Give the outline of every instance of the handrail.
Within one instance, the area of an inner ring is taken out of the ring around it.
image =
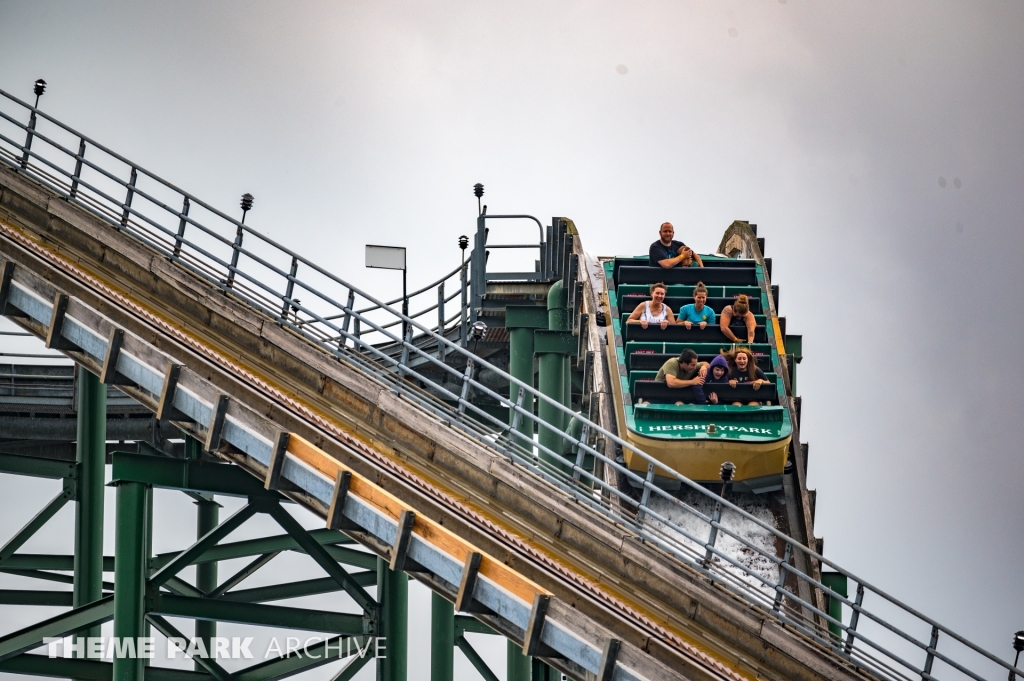
[[[539,242],[544,243],[544,227],[540,221],[535,217],[531,215],[521,214],[510,214],[506,215],[494,214],[481,214],[482,219],[530,219],[537,223],[539,231]]]
[[[227,223],[219,231],[156,199],[134,182],[119,178],[34,129],[0,112],[2,117],[77,165],[70,172],[32,148],[0,134],[0,163],[41,183],[118,230],[127,233],[216,287],[299,334],[321,349],[385,382],[413,404],[444,419],[481,443],[575,498],[581,504],[619,524],[775,619],[803,634],[846,661],[883,679],[927,678],[934,659],[970,678],[982,681],[989,672],[972,669],[864,606],[866,596],[883,600],[930,628],[934,637],[943,634],[1011,674],[1024,673],[734,505],[683,476],[612,433],[516,379],[503,370],[301,256],[186,193],[0,89],[0,95],[80,138],[82,150],[93,145],[131,168],[134,175],[159,184],[183,197],[183,206],[196,203]],[[653,484],[655,471],[775,537],[790,558],[797,555],[830,567],[857,584],[857,597],[851,601],[767,550],[754,546],[726,523],[705,514]],[[523,391],[552,407],[567,423],[575,419],[583,424],[589,437],[583,442],[473,378],[474,371],[484,368],[509,381],[512,392]],[[531,439],[472,403],[471,391],[489,397],[524,420],[557,432],[565,449],[578,451],[576,463]],[[404,323],[444,349],[453,361],[444,362],[410,341],[412,336],[400,337],[355,308],[357,296],[395,323]],[[848,622],[837,620],[786,588],[787,576],[847,605],[854,614]],[[582,467],[583,453],[647,490],[642,504]],[[597,450],[589,441],[596,434],[631,451],[648,464],[649,475],[642,477]],[[767,577],[720,549],[721,537],[728,537],[779,571]],[[348,328],[353,319],[404,350],[402,360],[391,356]],[[661,504],[680,511],[707,525],[710,538],[699,537],[658,510]],[[126,190],[126,201],[115,199],[83,177],[83,169],[93,170]],[[190,225],[231,251],[223,258],[185,236]],[[300,264],[339,289],[336,299],[297,275]],[[891,649],[890,639],[908,644],[926,657],[921,666]],[[442,372],[451,382],[437,382],[410,364],[414,360]],[[243,244],[245,235],[259,240],[274,252],[264,257]],[[875,631],[864,632],[865,621],[893,635],[883,641]],[[159,215],[179,220],[177,232],[160,223]],[[314,296],[314,302],[302,304],[295,293]],[[270,260],[286,255],[291,265],[278,265]],[[842,631],[838,640],[827,630],[830,623]],[[284,292],[267,283],[268,276],[280,282]],[[156,207],[156,218],[142,210],[149,204]],[[540,457],[542,453],[564,464],[553,464]],[[448,388],[461,385],[461,393]]]

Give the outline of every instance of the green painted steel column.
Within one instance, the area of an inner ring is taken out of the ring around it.
[[[518,306],[508,305],[506,309],[506,326],[509,330],[510,342],[510,357],[509,374],[529,387],[534,387],[534,330],[547,328],[548,320],[547,309],[537,306]],[[535,431],[533,421],[521,417],[517,430],[532,440]],[[534,410],[534,398],[532,394],[526,393],[521,407],[531,414]],[[518,398],[518,388],[510,384],[509,399],[515,403]],[[512,421],[512,413],[510,409],[510,424]]]
[[[377,636],[384,638],[382,644],[387,647],[385,656],[377,661],[377,681],[407,681],[408,625],[408,577],[404,572],[390,570],[387,560],[377,557],[377,599],[380,606],[380,620]]]
[[[538,385],[540,393],[566,406],[569,388],[566,384],[568,373],[568,357],[576,348],[576,339],[569,331],[568,311],[566,307],[567,297],[561,282],[557,281],[550,289],[547,298],[548,331],[535,331],[534,338],[534,348],[538,358]],[[565,443],[558,431],[564,431],[568,421],[562,412],[553,406],[541,401],[537,408],[538,418],[555,428],[540,427],[538,441],[544,446],[561,455],[565,448]],[[551,463],[561,463],[563,459],[556,461],[548,454],[542,452],[541,458]]]
[[[213,495],[209,495],[209,499],[196,502],[197,508],[197,539],[202,537],[219,525],[219,504],[213,500]],[[196,587],[207,594],[218,586],[218,562],[211,561],[197,564],[196,569]],[[213,621],[195,620],[195,636],[203,641],[206,650],[211,651],[212,640],[217,634],[217,624]],[[198,662],[194,662],[195,671],[207,671]]]
[[[553,335],[557,341],[558,332],[546,331],[539,331],[534,334],[538,352],[539,372],[538,380],[540,393],[560,403],[564,396],[563,382],[564,376],[562,365],[566,354],[556,351],[546,351],[546,341]],[[552,427],[540,426],[538,440],[540,444],[556,454],[562,451],[564,444],[559,432],[562,428],[563,414],[554,406],[541,399],[537,411],[539,419]],[[542,451],[540,455],[542,460],[552,463],[557,461],[547,452]]]
[[[114,637],[124,645],[126,640],[131,639],[134,644],[145,635],[144,601],[146,578],[146,563],[144,559],[146,537],[147,485],[135,482],[120,482],[117,487],[116,500],[115,553]],[[133,657],[114,656],[112,681],[141,681],[143,677],[143,659],[137,655]]]
[[[83,606],[102,598],[104,491],[106,448],[106,388],[95,375],[79,365],[77,371],[77,433],[76,456],[78,474],[76,498],[73,607]],[[100,627],[93,627],[80,632],[81,637],[100,637]]]
[[[568,304],[567,292],[563,286],[562,281],[556,281],[549,290],[547,298],[548,329],[555,331],[571,332],[571,319]],[[563,394],[560,400],[564,406],[571,407],[571,388],[570,363],[567,355],[562,363],[563,379],[562,385]],[[568,424],[563,420],[563,428]]]
[[[527,656],[523,655],[521,646],[511,641],[507,641],[507,663],[506,667],[507,671],[506,677],[507,681],[531,681],[531,659]]]
[[[432,592],[431,609],[431,672],[430,681],[453,681],[454,673],[455,618],[454,604],[438,594]]]

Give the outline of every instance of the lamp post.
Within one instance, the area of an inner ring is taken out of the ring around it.
[[[375,245],[367,245],[366,246],[366,267],[371,268],[402,270],[402,315],[408,317],[407,277],[406,258],[406,248]],[[403,319],[402,328],[402,341],[405,341],[409,328],[409,322]]]
[[[34,108],[38,108],[39,99],[44,93],[47,85],[46,81],[40,78],[35,81],[34,86],[34,93],[36,97]]]
[[[247,212],[253,207],[254,197],[249,193],[242,194],[240,206],[243,212],[241,222],[244,224]]]
[[[31,147],[37,120],[35,109],[30,114],[30,118],[27,130],[27,135],[23,153],[20,165],[22,169],[27,169]],[[39,99],[45,91],[47,83],[42,79],[37,79],[34,84],[34,93],[36,97],[34,109],[38,108]]]
[[[720,478],[722,481],[722,488],[720,496],[724,497],[725,495],[727,486],[733,479],[735,473],[736,467],[732,462],[726,461],[721,465],[720,472]]]
[[[1013,647],[1016,652],[1015,660],[1013,666],[1017,668],[1021,652],[1024,651],[1024,630],[1015,632],[1013,643]],[[1008,681],[1014,681],[1016,676],[1015,672],[1011,670],[1008,675]]]
[[[478,342],[484,337],[488,327],[485,322],[478,320],[471,325],[471,336],[474,343],[473,353],[476,354],[477,346]]]
[[[476,183],[473,188],[474,190],[474,194],[478,199],[478,215],[481,215],[483,212],[481,205],[481,199],[484,194],[484,186],[480,183]]]

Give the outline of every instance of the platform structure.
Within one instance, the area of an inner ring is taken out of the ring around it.
[[[83,632],[112,617],[115,637],[132,638],[166,627],[166,617],[301,626],[355,639],[389,636],[392,654],[378,665],[379,678],[405,679],[401,641],[404,584],[410,575],[435,592],[437,664],[449,658],[463,631],[494,630],[519,652],[507,672],[509,679],[552,677],[554,669],[575,679],[837,679],[982,678],[1019,671],[820,555],[808,523],[805,539],[784,535],[622,440],[606,418],[599,398],[601,294],[584,274],[592,270],[573,223],[561,217],[541,229],[537,266],[517,291],[487,273],[488,217],[481,208],[469,269],[461,269],[459,321],[449,326],[439,287],[436,326],[389,305],[7,93],[3,92],[0,151],[0,313],[80,365],[76,465],[5,457],[32,474],[63,472],[64,492],[4,547],[2,570],[19,563],[18,540],[31,534],[53,509],[74,497],[84,518],[77,543],[95,542],[95,485],[104,451],[107,385],[134,399],[183,442],[180,453],[157,442],[110,454],[118,521],[113,565],[92,546],[76,546],[71,611],[0,638],[0,664],[4,671],[119,680],[182,674],[118,656],[110,667],[86,659],[53,661],[37,653],[46,638]],[[324,569],[321,585],[277,585],[277,593],[317,588],[345,591],[360,612],[288,612],[264,593],[235,599],[238,583],[211,577],[211,563],[237,547],[220,540],[257,513],[271,516],[285,533],[255,550],[253,570],[274,550],[303,550]],[[148,506],[152,487],[247,498],[242,510],[223,521],[207,508],[195,544],[169,556],[150,556]],[[736,561],[724,544],[744,541],[722,516],[731,513],[772,533],[781,554],[744,544],[774,569],[774,578]],[[278,678],[311,661],[294,656],[230,675],[207,664],[191,678]],[[673,480],[714,507],[709,514],[652,484],[656,476]],[[495,327],[508,334],[508,370],[493,362],[486,346]],[[287,511],[293,502],[324,518],[325,529],[307,533]],[[621,464],[616,447],[648,462],[646,478]],[[190,585],[176,575],[195,562],[205,577]],[[59,574],[62,560],[12,568]],[[621,489],[623,476],[644,489],[639,500]],[[822,567],[846,580],[852,599]],[[68,597],[22,594],[22,600]],[[524,296],[516,306],[500,296]]]

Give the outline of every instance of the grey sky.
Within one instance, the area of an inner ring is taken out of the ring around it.
[[[1024,418],[1024,367],[1017,355],[1024,328],[1020,258],[1024,244],[1024,5],[1020,1],[880,3],[786,1],[598,3],[57,3],[0,1],[0,87],[27,99],[36,77],[51,83],[41,105],[61,120],[230,212],[246,190],[257,198],[248,223],[383,296],[399,291],[395,274],[363,270],[363,243],[409,246],[410,284],[425,283],[458,263],[457,236],[474,229],[473,182],[485,183],[490,210],[574,218],[587,249],[600,255],[643,253],[664,219],[701,252],[712,251],[733,218],[755,221],[766,240],[791,333],[804,333],[806,358],[798,369],[812,486],[818,488],[817,531],[826,538],[826,555],[997,653],[1007,654],[1011,632],[1024,627],[1024,500],[1019,425]],[[508,242],[533,233],[508,226]],[[15,524],[5,504],[5,528]]]

